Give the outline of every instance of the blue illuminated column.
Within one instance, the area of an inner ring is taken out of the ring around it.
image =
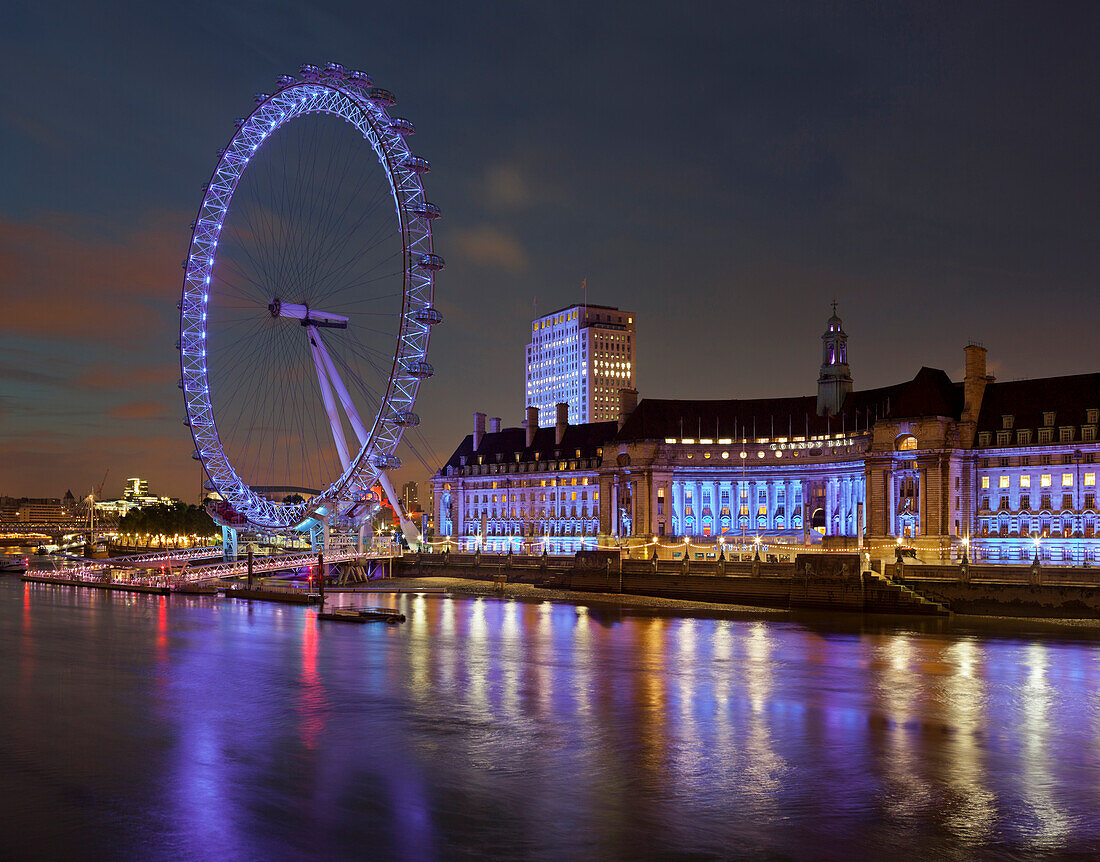
[[[900,533],[897,528],[896,515],[896,483],[893,470],[886,472],[884,487],[887,499],[889,518],[887,533],[890,536],[896,536]]]
[[[849,524],[854,525],[854,517],[852,513],[853,508],[852,499],[852,480],[850,476],[845,476],[843,483],[842,528],[843,535],[852,535]]]

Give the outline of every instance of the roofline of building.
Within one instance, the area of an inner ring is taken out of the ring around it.
[[[574,308],[593,308],[616,311],[622,311],[618,307],[602,305],[593,303],[585,303],[575,303],[537,317],[531,321],[534,322]]]

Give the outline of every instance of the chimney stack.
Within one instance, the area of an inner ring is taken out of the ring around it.
[[[569,407],[568,403],[558,402],[556,406],[555,445],[560,446],[564,437],[566,428],[568,427],[568,415]]]
[[[479,448],[486,431],[486,413],[474,412],[474,419],[473,444],[473,451],[476,453]]]
[[[965,357],[964,402],[962,421],[976,423],[978,419],[985,388],[990,379],[987,375],[986,356],[986,349],[980,345],[972,343],[964,347]]]
[[[629,388],[623,388],[619,390],[619,405],[618,428],[621,430],[627,419],[636,408],[638,403],[638,393],[637,389]]]
[[[526,409],[526,418],[524,424],[526,432],[526,448],[531,448],[534,441],[535,433],[538,428],[538,419],[539,409],[529,405]]]
[[[499,433],[501,430],[501,417],[494,417],[489,419],[489,429],[490,433]]]

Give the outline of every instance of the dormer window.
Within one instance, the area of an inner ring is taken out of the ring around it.
[[[1100,409],[1094,408],[1087,410],[1087,422],[1090,424],[1097,424],[1100,420]]]
[[[1044,426],[1051,427],[1054,425],[1055,412],[1052,411],[1048,412],[1043,412],[1043,422]]]
[[[1030,429],[1022,429],[1017,431],[1017,442],[1021,445],[1031,444],[1032,434]]]
[[[1014,415],[1007,414],[1002,416],[1002,429],[1012,429],[1014,421]]]
[[[898,451],[912,451],[917,449],[917,438],[909,433],[901,436],[897,439],[897,447]]]
[[[990,432],[981,432],[978,436],[979,446],[986,447],[990,445],[991,437]]]

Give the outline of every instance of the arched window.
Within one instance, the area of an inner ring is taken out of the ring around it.
[[[896,440],[896,449],[899,451],[909,451],[917,449],[917,441],[916,437],[910,434],[902,434]]]

